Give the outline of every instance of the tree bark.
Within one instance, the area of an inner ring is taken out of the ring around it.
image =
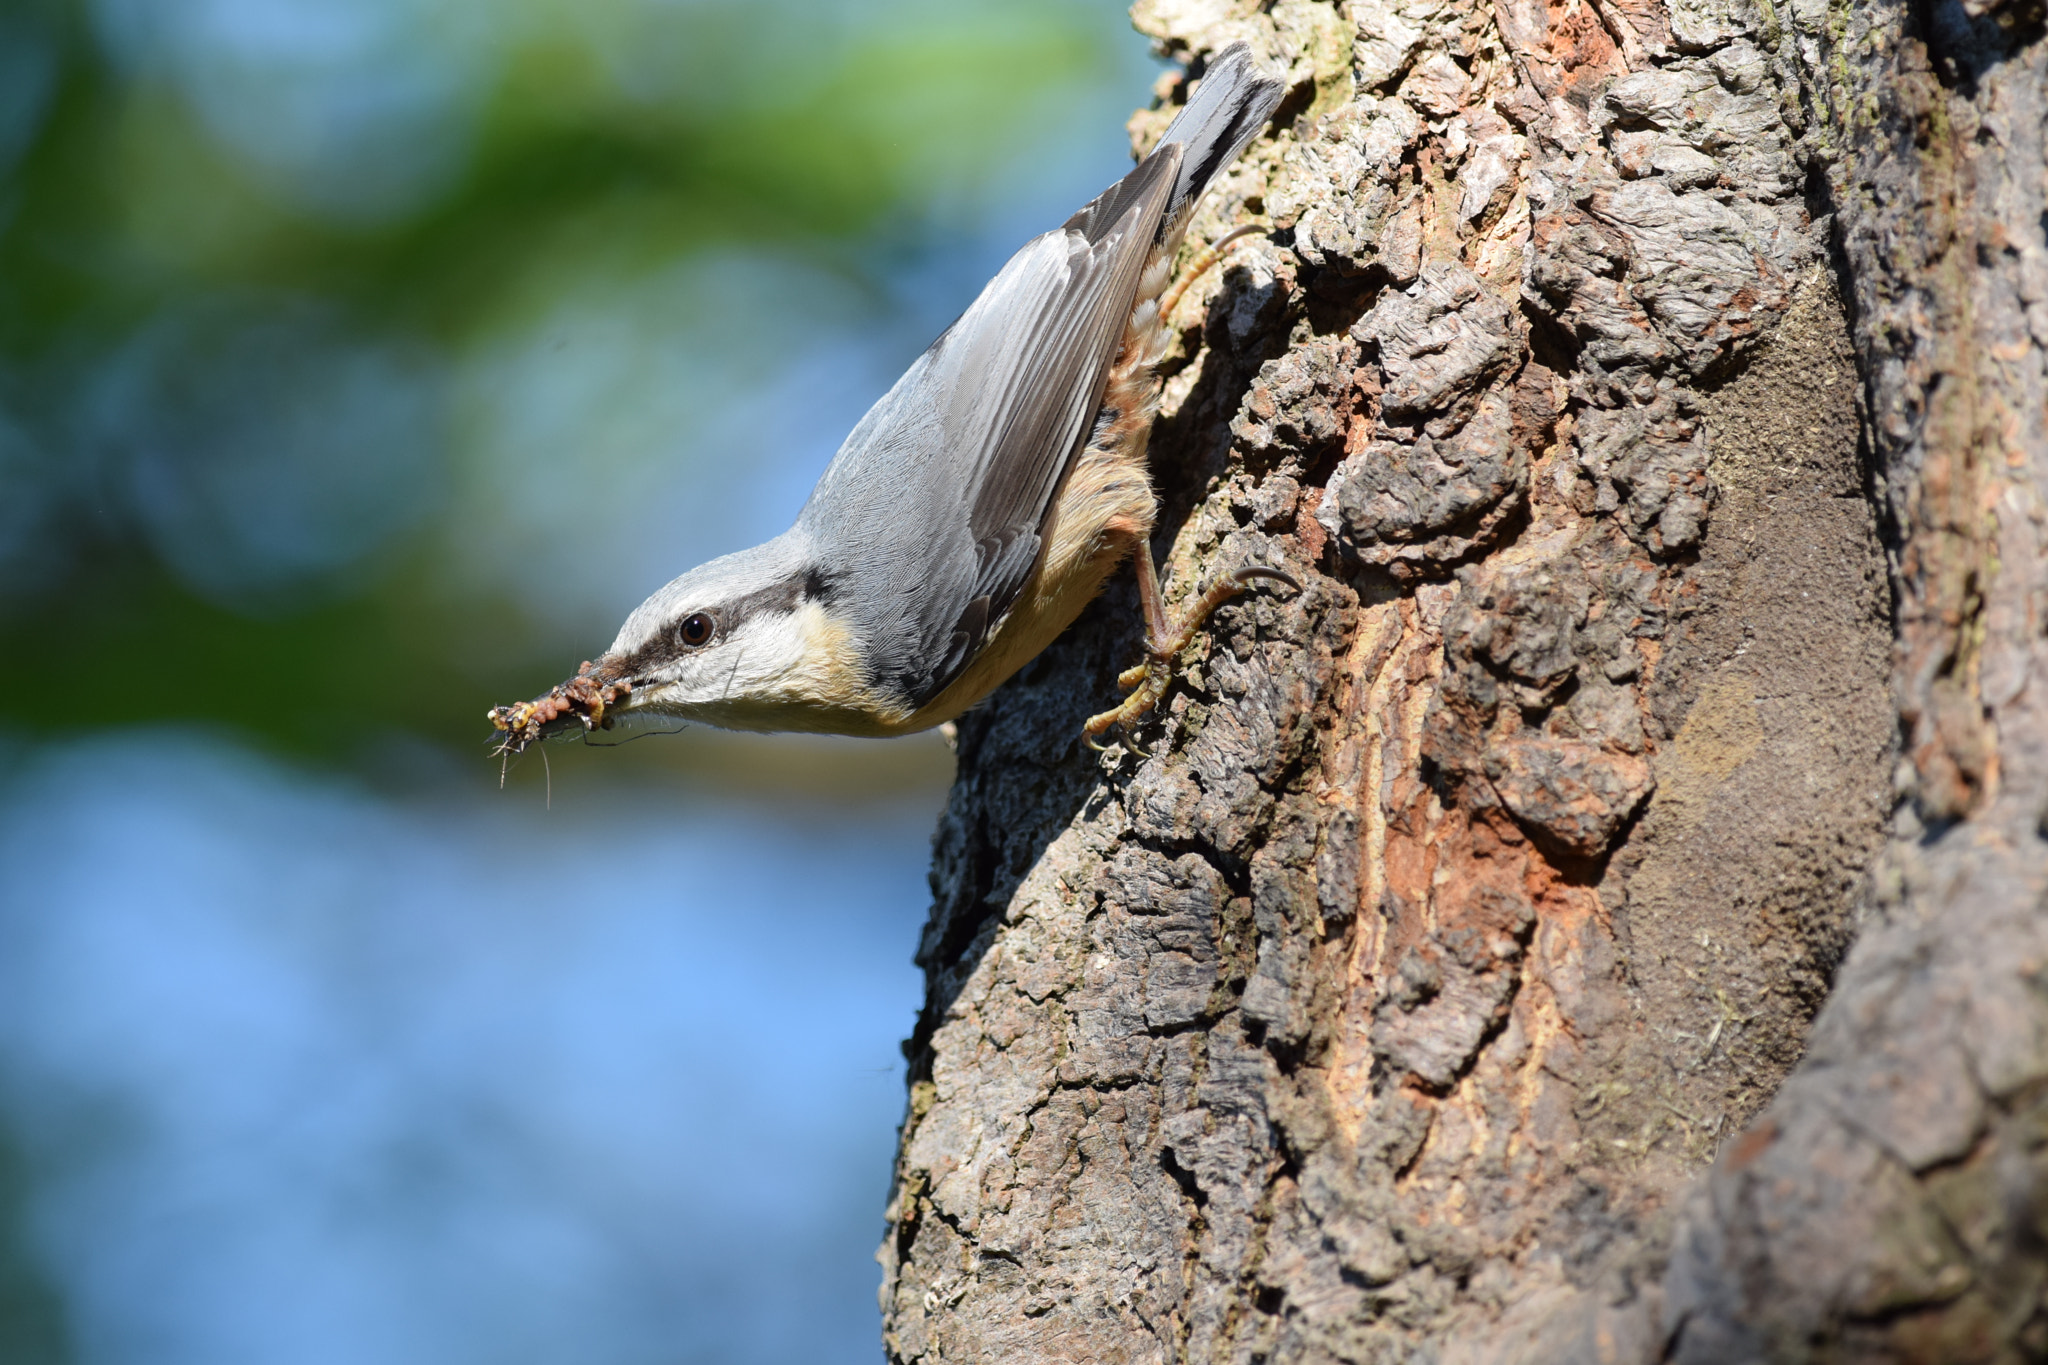
[[[1204,206],[1196,240],[1252,215],[1274,224],[1189,291],[1152,448],[1170,598],[1246,562],[1284,565],[1306,585],[1224,608],[1140,751],[1083,749],[1079,727],[1139,645],[1134,595],[1125,584],[958,730],[959,775],[939,828],[909,1108],[883,1256],[887,1353],[897,1362],[1974,1362],[2048,1358],[2048,672],[2048,306],[2048,54],[2038,0],[1139,0],[1139,29],[1191,61],[1243,37],[1293,82],[1276,124]],[[1145,147],[1180,99],[1170,80],[1132,134]]]

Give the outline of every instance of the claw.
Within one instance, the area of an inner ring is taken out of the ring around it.
[[[1149,653],[1145,661],[1119,675],[1118,685],[1131,693],[1117,707],[1091,717],[1083,728],[1089,736],[1100,735],[1113,726],[1120,726],[1128,732],[1137,720],[1152,710],[1163,697],[1172,678],[1172,655]],[[1127,735],[1124,742],[1135,749]]]
[[[1253,581],[1262,579],[1282,583],[1296,592],[1303,590],[1299,581],[1285,571],[1268,566],[1255,565],[1242,568],[1229,575],[1230,580],[1247,589]]]
[[[1278,582],[1298,592],[1303,589],[1298,580],[1281,569],[1253,564],[1219,577],[1194,605],[1177,631],[1148,638],[1145,659],[1120,674],[1116,682],[1129,694],[1117,707],[1089,718],[1083,728],[1091,746],[1102,752],[1106,749],[1094,740],[1113,726],[1126,730],[1125,746],[1144,757],[1151,756],[1128,737],[1136,722],[1154,709],[1165,694],[1174,676],[1174,661],[1218,606],[1247,590],[1257,580]],[[1148,554],[1140,564],[1141,595],[1152,591],[1148,616],[1157,629],[1164,620],[1164,612],[1157,602],[1156,579],[1151,575]]]
[[[1169,318],[1184,293],[1225,255],[1228,249],[1244,238],[1269,231],[1266,225],[1249,222],[1233,230],[1213,244],[1200,250],[1190,262],[1186,270],[1158,302],[1158,313],[1161,319]]]

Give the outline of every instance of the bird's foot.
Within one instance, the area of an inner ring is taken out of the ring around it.
[[[1100,751],[1106,748],[1098,738],[1113,726],[1122,726],[1127,732],[1141,718],[1152,710],[1163,696],[1172,679],[1174,656],[1170,653],[1154,653],[1148,650],[1147,659],[1119,675],[1118,685],[1130,694],[1117,707],[1091,717],[1083,725],[1090,746]],[[1137,747],[1127,738],[1125,747]]]
[[[1164,638],[1148,636],[1145,660],[1120,674],[1117,685],[1130,694],[1116,707],[1088,718],[1083,728],[1092,748],[1103,749],[1097,738],[1114,726],[1129,730],[1156,707],[1173,680],[1175,660],[1219,606],[1246,591],[1258,579],[1272,580],[1300,592],[1300,583],[1284,571],[1264,566],[1249,566],[1219,578],[1190,608],[1179,627]]]
[[[1239,242],[1253,236],[1269,232],[1265,224],[1251,223],[1236,228],[1214,243],[1200,249],[1180,276],[1168,289],[1159,301],[1158,314],[1162,320],[1168,320],[1183,294],[1211,268],[1224,258],[1227,252]]]

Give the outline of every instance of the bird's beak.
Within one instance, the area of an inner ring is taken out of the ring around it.
[[[632,692],[633,683],[612,660],[584,661],[577,674],[532,701],[494,707],[486,715],[501,738],[498,752],[517,754],[531,744],[557,734],[609,728],[612,714]]]

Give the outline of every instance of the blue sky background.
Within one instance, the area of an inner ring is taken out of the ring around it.
[[[500,777],[479,718],[487,704],[535,694],[606,643],[626,609],[678,571],[781,530],[853,421],[1025,237],[1055,224],[1129,165],[1123,122],[1160,69],[1113,3],[766,0],[0,0],[0,1365],[497,1365],[867,1361],[879,1356],[875,1263],[919,978],[909,961],[927,906],[928,838],[951,762],[935,737],[883,745],[681,733],[607,752],[562,745]]]

